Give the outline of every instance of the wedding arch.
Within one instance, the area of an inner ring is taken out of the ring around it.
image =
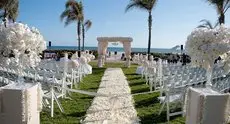
[[[106,53],[109,41],[110,42],[119,42],[123,44],[124,51],[125,53],[126,61],[125,66],[128,67],[130,66],[131,52],[131,42],[134,40],[130,37],[99,37],[97,38],[98,42],[98,67],[103,67],[104,63],[105,63]]]

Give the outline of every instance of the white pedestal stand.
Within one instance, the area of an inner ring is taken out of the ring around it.
[[[0,123],[3,124],[40,124],[40,110],[41,104],[40,102],[41,100],[39,88],[37,84],[28,83],[26,84],[15,84],[7,86],[1,89],[0,96]]]
[[[188,90],[186,115],[186,124],[222,124],[226,123],[228,115],[229,99],[229,94],[221,94],[208,88],[199,88],[195,89],[193,88],[189,88]]]

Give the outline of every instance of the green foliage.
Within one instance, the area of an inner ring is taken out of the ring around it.
[[[66,3],[66,7],[65,9],[60,16],[61,20],[61,21],[65,20],[65,26],[69,25],[70,23],[77,22],[77,27],[78,43],[78,50],[82,50],[80,49],[81,43],[81,30],[82,26],[81,28],[84,18],[83,7],[82,2],[78,2],[74,0],[68,0]]]
[[[208,20],[204,19],[199,22],[204,22],[202,24],[197,27],[198,28],[202,28],[213,29],[217,27],[219,23],[217,23],[213,26],[211,22]]]
[[[1,9],[0,18],[4,21],[2,22],[6,22],[5,18],[6,18],[11,21],[15,22],[18,16],[19,2],[18,0],[1,0],[0,3],[0,11]]]
[[[84,22],[84,26],[86,30],[87,31],[90,27],[91,29],[92,23],[92,21],[91,20],[87,20]]]
[[[148,13],[148,28],[149,32],[148,41],[148,54],[150,54],[151,42],[151,37],[152,21],[152,9],[156,6],[157,0],[130,0],[129,4],[127,5],[125,10],[126,12],[132,9],[136,8],[147,11]]]
[[[130,9],[137,8],[148,11],[148,12],[152,10],[156,4],[157,0],[130,0],[130,2],[127,6],[125,12],[126,10],[126,12],[130,10]]]
[[[219,24],[224,24],[225,22],[225,14],[230,7],[230,0],[206,0],[209,4],[214,6],[215,7],[219,17],[218,16],[218,20]]]
[[[65,21],[65,25],[67,25],[73,22],[80,21],[82,21],[83,17],[83,7],[81,2],[78,2],[74,0],[68,0],[66,3],[66,7],[64,11],[62,13],[60,17],[62,22],[64,19]]]
[[[89,20],[84,20],[84,8],[82,2],[80,2],[73,0],[68,0],[66,3],[65,7],[66,7],[65,9],[60,16],[61,20],[61,21],[65,20],[65,26],[69,25],[70,23],[77,22],[77,28],[78,44],[78,50],[81,50],[81,34],[82,36],[82,41],[83,43],[82,50],[84,50],[85,38],[85,31],[86,31],[92,26],[92,22]]]
[[[68,53],[69,59],[71,56],[72,55],[78,50],[47,50],[43,51],[43,53],[41,54],[42,58],[44,58],[44,54],[45,52],[50,53],[48,52],[52,53],[56,53],[58,57],[64,57],[64,54],[67,53]],[[97,59],[98,55],[98,54],[96,50],[92,50],[88,52],[91,52],[89,53],[93,52],[93,54]]]
[[[229,4],[230,0],[207,0],[207,2],[210,2],[208,3],[214,6],[215,6],[216,9],[219,14],[224,13],[228,10],[229,6]]]

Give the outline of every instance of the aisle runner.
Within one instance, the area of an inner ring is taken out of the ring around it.
[[[124,74],[120,68],[108,68],[105,72],[98,90],[97,93],[105,94],[109,96],[110,97],[95,97],[92,103],[92,104],[87,111],[87,114],[84,123],[86,123],[91,124],[89,123],[98,124],[135,124],[139,122],[136,111],[133,105],[133,101],[132,97],[130,93],[130,89],[128,85],[128,83]]]

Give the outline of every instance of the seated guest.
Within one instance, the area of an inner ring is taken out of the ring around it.
[[[121,60],[124,60],[125,56],[124,53],[122,53]]]

